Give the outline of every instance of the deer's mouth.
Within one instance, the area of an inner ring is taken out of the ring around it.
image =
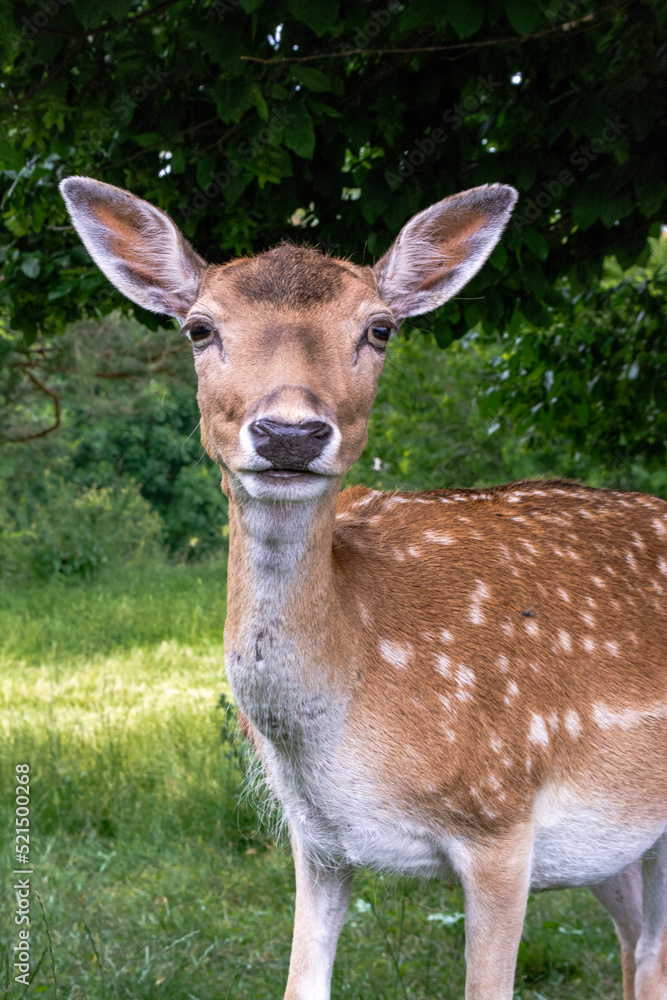
[[[268,469],[258,474],[264,478],[271,480],[284,480],[298,478],[308,478],[321,475],[320,473],[312,472],[306,469]]]

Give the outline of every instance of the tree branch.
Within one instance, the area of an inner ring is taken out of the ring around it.
[[[15,437],[9,436],[5,436],[4,440],[8,443],[18,443],[43,437],[55,431],[60,425],[61,408],[60,399],[58,395],[43,384],[39,378],[27,368],[23,368],[24,372],[37,387],[41,391],[53,400],[54,406],[54,424],[40,431]]]
[[[163,12],[182,0],[165,0],[165,2],[147,10],[126,18],[111,25],[104,25],[79,32],[72,32],[55,29],[44,28],[40,29],[44,33],[59,37],[74,39],[103,34],[113,31],[116,31],[143,19]]]
[[[636,0],[618,0],[616,2],[578,19],[536,33],[470,42],[465,42],[441,46],[430,46],[407,48],[366,49],[354,48],[344,51],[297,57],[284,57],[262,58],[244,55],[240,56],[240,60],[269,65],[276,65],[292,63],[305,63],[322,59],[330,59],[345,58],[359,54],[374,55],[414,54],[428,52],[467,51],[490,46],[506,44],[519,44],[560,33],[568,34],[579,25],[587,24],[586,30],[596,26],[593,22],[598,15],[611,11],[618,11],[630,5]]]

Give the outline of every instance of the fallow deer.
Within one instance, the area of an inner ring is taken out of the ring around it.
[[[375,267],[363,267],[290,244],[220,266],[206,266],[164,212],[122,190],[91,179],[70,177],[61,186],[73,222],[94,261],[125,296],[148,309],[176,317],[193,344],[203,445],[222,470],[222,488],[229,499],[230,541],[225,657],[227,674],[250,736],[289,822],[297,879],[295,928],[286,999],[327,1000],[337,941],[343,922],[355,866],[461,880],[464,890],[468,1000],[511,1000],[518,947],[529,889],[588,885],[613,918],[621,945],[625,1000],[666,1000],[667,980],[667,503],[649,496],[588,488],[567,482],[524,482],[493,488],[384,493],[359,486],[339,494],[340,480],[365,447],[368,421],[388,342],[404,318],[430,311],[457,293],[486,260],[507,222],[517,194],[510,186],[488,185],[447,198],[414,216]]]

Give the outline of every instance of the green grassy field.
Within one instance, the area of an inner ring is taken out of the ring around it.
[[[213,565],[129,569],[88,584],[27,586],[4,591],[0,610],[2,823],[0,947],[0,997],[23,997],[25,990],[13,981],[14,767],[27,761],[31,768],[32,953],[33,985],[26,991],[64,1000],[138,998],[280,1000],[288,966],[294,887],[289,851],[260,830],[254,809],[240,793],[243,765],[222,668],[225,566]],[[459,888],[358,874],[337,957],[333,997],[360,1000],[396,1000],[462,997],[464,979],[462,901]],[[619,954],[610,921],[586,891],[573,891],[532,897],[520,953],[515,995],[529,999],[621,998]]]

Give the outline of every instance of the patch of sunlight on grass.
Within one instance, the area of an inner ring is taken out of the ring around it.
[[[214,700],[223,693],[230,696],[224,677],[223,644],[196,648],[170,640],[149,648],[135,647],[128,652],[112,656],[96,656],[91,661],[66,667],[62,664],[45,663],[39,666],[26,666],[15,661],[4,665],[0,696],[0,735],[6,740],[23,727],[91,738],[100,731],[108,732],[116,726],[125,731],[144,728],[148,717],[168,718],[174,710],[194,716],[206,714]]]

